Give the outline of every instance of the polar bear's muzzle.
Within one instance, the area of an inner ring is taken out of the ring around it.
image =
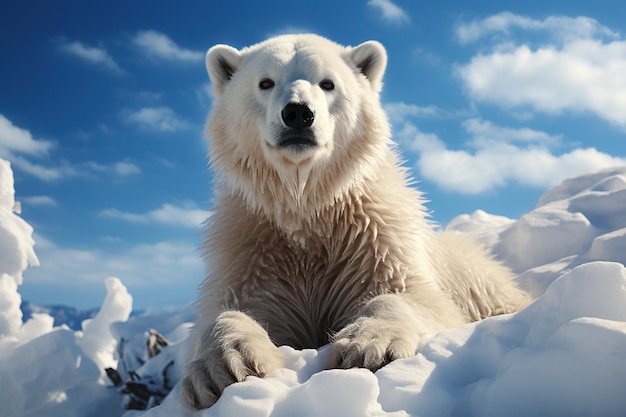
[[[313,130],[311,128],[315,120],[315,114],[306,104],[293,102],[287,104],[281,112],[281,117],[285,127],[279,136],[277,146],[281,148],[288,148],[295,151],[302,151],[317,146],[317,142]]]

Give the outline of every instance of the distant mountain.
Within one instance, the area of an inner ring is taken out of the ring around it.
[[[40,306],[23,300],[20,307],[23,314],[23,321],[25,322],[31,317],[33,313],[42,313],[50,315],[54,318],[54,326],[66,325],[73,330],[81,330],[81,324],[84,320],[93,318],[100,308],[96,308],[87,310],[79,310],[73,307],[63,306],[58,305],[54,306]]]

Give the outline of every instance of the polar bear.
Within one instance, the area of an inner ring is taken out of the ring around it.
[[[226,386],[252,375],[262,377],[282,366],[279,344],[300,348],[317,348],[331,342],[328,368],[364,367],[373,371],[396,359],[414,355],[429,338],[440,331],[492,315],[512,312],[527,304],[527,295],[513,284],[511,272],[490,257],[486,250],[458,235],[435,232],[427,218],[420,193],[411,185],[391,140],[389,123],[378,99],[387,59],[385,48],[375,40],[346,48],[315,34],[282,35],[241,50],[218,44],[207,52],[206,63],[215,94],[206,132],[211,141],[209,153],[216,180],[216,199],[203,246],[207,263],[206,278],[200,287],[199,318],[193,330],[191,346],[182,384],[182,398],[195,409],[212,406]]]

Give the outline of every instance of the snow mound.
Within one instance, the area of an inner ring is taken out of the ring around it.
[[[480,210],[470,215],[459,216],[450,222],[448,229],[470,233],[478,240],[491,247],[497,257],[520,274],[519,279],[521,286],[535,296],[540,296],[555,279],[579,265],[593,261],[626,262],[626,167],[616,167],[582,175],[565,180],[562,184],[546,191],[535,208],[516,221],[486,214]]]
[[[360,369],[344,370],[322,370],[327,349],[296,351],[288,347],[280,347],[286,360],[286,367],[263,379],[251,377],[241,383],[229,386],[214,407],[200,411],[186,410],[178,401],[178,390],[174,390],[163,404],[145,413],[144,417],[186,416],[209,417],[247,416],[251,417],[328,416],[372,417],[377,416],[485,416],[624,415],[626,404],[623,388],[626,384],[626,357],[622,353],[626,338],[626,269],[621,264],[596,262],[580,266],[556,281],[545,294],[524,310],[516,314],[492,318],[440,333],[414,357],[394,362],[375,373]],[[128,417],[140,414],[133,412]]]
[[[448,225],[447,229],[462,232],[473,236],[475,240],[484,244],[489,247],[495,246],[500,239],[500,233],[505,230],[509,229],[516,221],[503,216],[492,215],[481,210],[477,210],[473,213],[460,215],[452,219]]]
[[[19,286],[23,269],[38,262],[33,250],[32,229],[14,213],[13,182],[9,165],[0,159],[0,401],[3,417],[86,417],[170,417],[246,417],[339,416],[347,417],[468,416],[531,416],[579,415],[626,416],[626,354],[626,267],[626,167],[600,171],[570,179],[545,192],[535,209],[514,220],[480,211],[455,218],[447,228],[469,233],[495,250],[497,256],[519,272],[519,283],[538,297],[530,306],[515,314],[499,316],[439,333],[413,357],[396,361],[374,373],[362,369],[323,370],[328,346],[313,351],[280,347],[286,366],[263,379],[253,377],[228,387],[214,407],[198,411],[186,409],[179,401],[179,387],[194,311],[190,308],[151,311],[129,318],[133,300],[117,278],[106,279],[107,295],[97,316],[84,322],[81,331],[73,331],[65,326],[55,327],[49,314],[35,314],[25,325],[21,322]]]
[[[626,409],[626,399],[622,392],[626,382],[626,360],[619,347],[626,342],[626,271],[623,266],[615,263],[595,263],[579,267],[555,282],[541,298],[524,310],[514,315],[492,318],[454,330],[441,333],[414,358],[392,364],[377,373],[386,389],[381,391],[381,403],[389,410],[401,408],[413,415],[447,416],[451,415],[490,416],[622,415]]]

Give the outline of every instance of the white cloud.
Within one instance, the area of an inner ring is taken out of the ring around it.
[[[115,61],[104,48],[85,45],[84,43],[77,41],[68,41],[62,38],[59,42],[59,49],[64,52],[80,59],[88,63],[99,66],[115,73],[123,73],[123,71]]]
[[[140,168],[136,165],[131,163],[122,161],[123,162],[118,162],[113,164],[113,172],[118,176],[127,176],[139,174],[141,172]]]
[[[565,111],[588,112],[619,126],[626,127],[626,41],[617,41],[609,43],[587,40],[580,40],[568,44],[561,50],[550,47],[533,50],[524,45],[507,52],[497,52],[487,55],[478,55],[467,64],[459,67],[458,72],[470,95],[475,100],[489,102],[511,108],[528,107],[536,111],[552,114],[559,114]]]
[[[626,127],[626,41],[617,39],[617,34],[602,26],[592,19],[580,17],[576,18],[554,17],[539,21],[508,13],[495,16],[457,29],[458,36],[466,41],[473,40],[497,31],[506,31],[513,26],[525,29],[543,28],[558,36],[562,42],[548,43],[535,47],[510,41],[498,43],[491,52],[474,56],[468,63],[457,66],[457,72],[471,98],[477,101],[487,102],[513,109],[529,110],[556,115],[566,112],[590,113],[622,128]],[[615,39],[610,41],[599,39],[600,37]]]
[[[125,110],[125,117],[126,121],[144,130],[151,131],[172,132],[190,129],[191,123],[178,116],[170,107],[145,107],[138,110]]]
[[[0,157],[9,160],[13,166],[23,172],[45,181],[53,181],[73,177],[91,177],[95,174],[111,177],[125,177],[141,173],[140,167],[127,161],[121,161],[106,165],[88,161],[78,164],[62,161],[54,165],[49,164],[50,152],[56,145],[52,142],[33,138],[32,134],[27,130],[18,127],[0,113]],[[33,162],[32,158],[39,159],[44,159],[47,164],[39,162]]]
[[[435,134],[422,132],[411,124],[406,124],[399,136],[413,150],[419,152],[417,165],[421,178],[434,183],[443,189],[464,194],[480,194],[513,182],[532,187],[545,188],[559,183],[564,179],[588,171],[613,166],[626,165],[626,158],[619,158],[600,152],[594,148],[577,149],[560,154],[553,153],[550,149],[549,144],[560,137],[528,129],[517,129],[496,126],[490,123],[471,119],[463,124],[467,132],[476,135],[470,143],[472,150],[452,150]],[[495,136],[499,132],[505,134],[501,141]]]
[[[28,158],[40,158],[47,157],[50,150],[57,146],[53,142],[37,139],[36,140],[28,130],[16,126],[4,116],[0,114],[0,157],[9,160],[13,166],[29,174],[44,180],[56,180],[68,174],[72,171],[67,165],[54,168],[47,167],[37,163],[33,162]]]
[[[48,167],[41,164],[31,162],[27,159],[20,156],[14,156],[8,158],[11,163],[20,170],[39,179],[46,181],[54,181],[63,178],[76,176],[78,171],[66,163],[55,167]]]
[[[371,7],[375,8],[382,13],[382,18],[389,23],[399,24],[402,23],[408,23],[410,20],[408,13],[401,8],[395,4],[390,0],[369,0],[367,4]]]
[[[179,46],[166,35],[155,31],[141,31],[136,34],[133,39],[133,43],[142,50],[145,54],[159,59],[178,62],[199,62],[204,59],[205,53],[200,51],[196,51],[183,48]]]
[[[107,276],[116,276],[121,278],[125,284],[137,287],[153,287],[157,285],[189,285],[192,289],[202,276],[203,263],[196,245],[187,241],[165,241],[149,244],[139,244],[126,249],[122,253],[110,252],[96,249],[90,250],[62,247],[36,233],[34,237],[36,243],[35,248],[40,261],[40,267],[30,268],[24,274],[27,281],[34,284],[43,283],[72,287],[97,284],[99,286]]]
[[[528,128],[513,128],[494,125],[492,122],[474,118],[463,121],[463,126],[466,131],[474,136],[470,144],[476,147],[486,147],[493,143],[504,142],[538,143],[550,146],[556,145],[560,143],[562,139],[562,135],[551,135],[545,132],[540,131]]]
[[[408,118],[429,119],[458,119],[467,117],[474,113],[469,109],[445,109],[434,105],[420,106],[403,102],[392,102],[390,103],[385,103],[383,107],[390,121],[395,124],[401,123]]]
[[[616,39],[620,36],[610,29],[601,25],[594,19],[582,16],[573,18],[566,16],[551,16],[542,20],[534,19],[509,12],[503,12],[483,19],[457,25],[455,32],[458,40],[462,43],[468,43],[473,42],[492,34],[501,34],[510,35],[512,30],[517,29],[546,33],[554,39],[562,41],[570,41],[578,39],[589,39],[599,36]]]
[[[200,228],[203,223],[209,216],[209,211],[198,209],[195,204],[188,202],[181,206],[177,206],[169,204],[165,204],[160,208],[144,213],[136,213],[124,212],[114,208],[105,209],[100,212],[100,216],[110,218],[117,219],[133,223],[158,223],[173,226],[178,226],[190,228]]]
[[[29,131],[16,126],[4,116],[0,114],[0,156],[7,158],[9,155],[13,155],[19,153],[34,156],[41,156],[46,155],[51,148],[55,145],[49,141],[34,139]]]
[[[95,176],[111,178],[122,178],[141,173],[140,168],[131,163],[123,161],[105,165],[90,161],[79,164],[70,164],[66,160],[55,166],[46,166],[32,162],[19,156],[10,158],[11,163],[22,171],[40,179],[46,181],[55,181],[67,178],[74,178],[78,177],[87,178],[92,178]]]
[[[18,200],[28,205],[37,206],[46,206],[53,207],[59,204],[52,198],[48,196],[31,196],[27,197],[23,197]]]
[[[391,121],[396,122],[404,120],[408,116],[416,117],[435,118],[442,117],[444,113],[441,109],[436,106],[431,105],[429,106],[419,106],[402,102],[393,102],[384,104],[384,109]]]
[[[96,173],[101,173],[108,174],[115,177],[125,177],[140,174],[141,170],[138,166],[132,163],[125,161],[121,161],[106,165],[93,162],[87,162],[83,165],[87,170],[92,171]]]

